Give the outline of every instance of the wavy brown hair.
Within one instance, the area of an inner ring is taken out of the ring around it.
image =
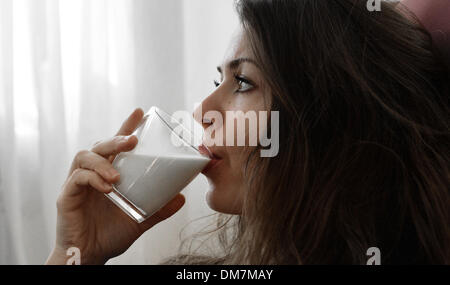
[[[237,3],[237,9],[248,40],[265,79],[272,92],[272,109],[280,112],[280,152],[276,158],[260,158],[257,150],[250,154],[244,169],[248,184],[242,215],[238,216],[219,215],[218,230],[210,233],[218,238],[223,250],[215,256],[180,254],[164,263],[219,264],[366,264],[368,257],[365,252],[372,246],[381,249],[381,264],[450,264],[450,115],[448,85],[449,73],[434,50],[430,36],[412,16],[400,13],[395,4],[383,3],[381,12],[368,12],[365,0],[242,0]]]

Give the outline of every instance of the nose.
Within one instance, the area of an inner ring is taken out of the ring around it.
[[[195,120],[196,121],[203,126],[204,130],[213,124],[214,124],[214,119],[210,120],[206,118],[205,119],[205,114],[209,111],[213,111],[218,108],[215,108],[215,103],[214,96],[210,96],[204,100],[201,104],[199,104],[192,114]]]
[[[203,118],[202,103],[200,103],[196,108],[192,114],[193,117],[197,123],[202,124],[203,124]]]
[[[200,124],[201,124],[204,129],[208,128],[212,123],[212,122],[205,118],[204,119],[204,114],[208,111],[204,111],[203,106],[201,103],[194,111],[193,114],[192,114],[195,120],[196,121]]]

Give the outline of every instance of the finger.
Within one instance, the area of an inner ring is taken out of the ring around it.
[[[134,111],[124,122],[119,130],[116,135],[119,136],[127,136],[133,133],[142,121],[144,115],[144,111],[140,108],[138,108],[134,110]],[[109,155],[108,160],[111,162],[113,162],[116,156],[116,154],[111,154],[113,155]]]
[[[185,203],[185,199],[184,195],[180,194],[177,195],[161,209],[149,218],[140,224],[140,226],[143,232],[144,232],[160,222],[170,217],[182,208],[182,207]]]
[[[112,185],[109,183],[103,180],[101,176],[97,173],[93,171],[79,168],[74,171],[67,181],[65,189],[69,195],[75,195],[82,191],[84,187],[89,186],[103,193],[108,193],[112,191]]]
[[[134,111],[124,122],[119,130],[116,135],[121,136],[126,136],[132,134],[135,130],[141,121],[144,115],[144,111],[140,108],[138,108],[134,110]]]
[[[94,171],[99,174],[102,178],[108,182],[113,183],[117,182],[120,178],[120,174],[113,166],[110,161],[106,159],[98,154],[90,151],[81,151],[76,155],[75,159],[76,163],[75,162],[76,168],[80,168]]]
[[[98,143],[90,150],[107,159],[111,156],[123,152],[129,151],[133,149],[137,145],[138,141],[137,136],[131,135],[133,136],[116,136],[110,139]]]

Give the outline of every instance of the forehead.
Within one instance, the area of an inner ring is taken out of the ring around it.
[[[234,59],[243,58],[251,58],[251,52],[249,48],[247,39],[246,38],[242,28],[237,28],[239,29],[236,29],[231,39],[224,57],[222,62],[222,66],[226,66],[226,64],[234,60]]]

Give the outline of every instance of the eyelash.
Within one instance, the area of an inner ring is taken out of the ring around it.
[[[247,89],[242,91],[239,90],[243,87],[241,87],[235,92],[238,93],[245,93],[250,91],[254,89],[254,86],[252,82],[247,79],[237,75],[233,76],[240,87],[242,84],[243,83],[250,85],[251,86]],[[221,82],[220,84],[217,80],[214,80],[214,84],[216,87],[216,88],[220,86]]]

